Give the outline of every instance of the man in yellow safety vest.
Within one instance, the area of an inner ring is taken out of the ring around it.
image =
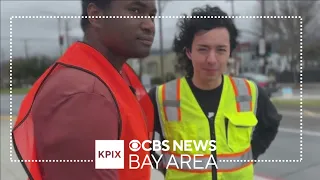
[[[162,171],[166,180],[254,180],[254,164],[260,155],[264,153],[275,138],[282,118],[264,91],[253,82],[245,79],[223,75],[226,70],[228,60],[236,46],[238,33],[232,19],[226,18],[227,14],[217,7],[207,6],[203,8],[197,8],[192,11],[192,18],[184,18],[179,21],[180,32],[174,41],[174,50],[178,58],[178,63],[186,72],[185,76],[158,86],[150,90],[149,94],[155,106],[155,132],[160,134],[160,139],[168,141],[169,151],[163,152],[161,156],[156,156],[155,152],[151,153],[160,159],[161,165],[154,161],[155,167]],[[175,142],[181,142],[181,140],[192,140],[195,144],[189,144],[188,150],[176,148],[172,148]],[[198,146],[200,141],[204,143],[210,141],[215,143],[214,152],[211,146]]]

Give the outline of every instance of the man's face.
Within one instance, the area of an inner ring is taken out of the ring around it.
[[[127,58],[142,58],[148,56],[154,39],[155,31],[154,19],[150,18],[128,18],[127,16],[156,16],[156,9],[155,0],[134,0],[120,1],[116,0],[110,3],[110,7],[106,9],[104,14],[110,16],[124,16],[127,18],[119,18],[107,19],[102,19],[101,26],[99,33],[104,42],[105,45],[114,52]]]
[[[201,81],[211,81],[220,78],[223,73],[226,69],[230,53],[230,42],[228,30],[225,28],[215,28],[209,31],[201,31],[197,33],[194,37],[192,45],[191,51],[187,51],[187,55],[191,60],[193,65],[194,71],[194,76],[201,79]]]

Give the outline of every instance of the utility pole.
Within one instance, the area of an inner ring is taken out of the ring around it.
[[[267,70],[267,64],[266,51],[265,47],[266,49],[266,44],[265,27],[265,18],[262,16],[265,16],[265,0],[260,0],[261,4],[261,11],[262,17],[261,21],[262,25],[261,28],[262,26],[262,35],[261,40],[262,38],[261,42],[263,47],[262,52],[263,52],[262,54],[263,58],[262,73],[265,74],[266,74]]]
[[[61,27],[61,18],[59,15],[58,20],[58,28],[59,38],[58,36],[59,40],[60,54],[61,56],[63,52],[63,41],[61,40],[62,36]]]
[[[231,5],[231,16],[235,16],[234,4],[234,0],[227,0],[225,1],[229,1]]]
[[[22,40],[24,41],[25,55],[26,59],[29,59],[28,50],[28,40],[26,39]]]
[[[3,48],[1,50],[1,62],[4,62],[5,60],[5,52]]]
[[[69,26],[69,22],[66,18],[65,23],[65,29],[66,41],[67,49],[69,46],[69,30],[70,30]]]
[[[160,44],[160,57],[161,73],[161,77],[163,81],[165,80],[164,73],[164,65],[163,44],[163,39],[162,24],[162,17],[161,19],[162,13],[162,7],[161,0],[158,0],[158,10],[160,18],[159,19],[159,28]]]
[[[234,4],[234,0],[231,0],[231,6],[232,12],[232,16],[235,16]]]

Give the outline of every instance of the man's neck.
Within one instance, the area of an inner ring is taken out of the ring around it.
[[[101,41],[100,39],[95,36],[84,36],[83,42],[89,45],[95,49],[103,55],[117,70],[117,71],[121,72],[120,71],[123,65],[127,60],[127,58],[123,57],[120,56],[115,54],[109,50],[109,49],[105,47]]]
[[[221,85],[222,81],[222,76],[219,77],[219,78],[209,81],[201,81],[201,79],[196,77],[195,74],[192,78],[192,81],[195,86],[200,89],[205,90],[211,90],[215,89]]]

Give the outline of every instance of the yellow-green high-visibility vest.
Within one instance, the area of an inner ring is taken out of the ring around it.
[[[258,92],[256,84],[248,80],[224,75],[223,86],[221,97],[214,121],[214,126],[216,145],[216,153],[217,157],[216,162],[218,167],[217,172],[217,180],[253,180],[254,176],[253,161],[251,147],[251,137],[253,129],[257,123],[256,113]],[[166,83],[157,87],[156,95],[157,104],[161,125],[163,135],[165,139],[169,141],[169,146],[173,148],[173,141],[179,142],[182,140],[207,141],[211,140],[209,123],[207,117],[203,112],[192,92],[185,78],[184,77]],[[192,151],[187,151],[170,148],[170,151],[163,152],[162,158],[164,167],[167,168],[165,180],[212,180],[212,170],[215,166],[208,165],[209,159],[213,157],[209,146],[204,150],[191,145]],[[195,159],[184,159],[186,154],[190,155],[201,154],[202,156]],[[178,166],[169,166],[172,162],[176,162]]]

